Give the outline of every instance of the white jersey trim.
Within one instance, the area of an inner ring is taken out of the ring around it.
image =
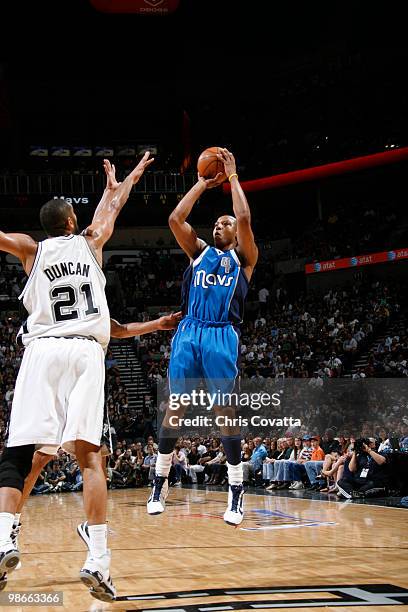
[[[233,248],[230,252],[234,260],[236,261],[238,270],[237,273],[235,280],[235,284],[229,300],[227,312],[230,313],[230,309],[233,297],[234,297],[238,282],[241,270],[241,264]],[[242,324],[243,320],[241,320]]]
[[[232,256],[236,262],[239,267],[241,268],[241,263],[239,259],[237,253],[236,255],[235,249],[232,249],[230,252]]]
[[[193,268],[197,266],[202,260],[204,256],[210,247],[208,244],[200,254],[192,263]]]
[[[41,254],[42,248],[42,242],[37,243],[37,250],[33,265],[25,285],[21,293],[18,297],[19,300],[22,300],[28,288],[31,283],[34,276],[34,274],[38,265]]]

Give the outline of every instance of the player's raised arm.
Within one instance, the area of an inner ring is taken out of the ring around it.
[[[95,211],[91,225],[86,228],[85,235],[93,240],[94,245],[97,250],[101,250],[104,245],[109,239],[113,232],[115,222],[121,210],[128,199],[132,188],[140,179],[146,169],[155,159],[149,159],[150,152],[146,152],[141,160],[130,174],[120,183],[116,182],[115,171],[115,167],[110,164],[109,160],[104,160],[104,167],[107,178],[107,184],[103,195]]]
[[[256,245],[251,225],[251,215],[249,206],[245,195],[240,185],[236,171],[236,164],[235,159],[232,153],[224,148],[216,156],[224,163],[225,173],[230,180],[234,214],[237,222],[237,236],[238,246],[236,250],[241,257],[246,270],[247,276],[251,276],[258,259],[258,249]]]
[[[158,331],[164,331],[176,328],[182,316],[182,312],[177,312],[166,315],[154,320],[146,322],[136,322],[124,324],[120,324],[117,320],[111,319],[111,337],[116,338],[128,338]]]
[[[216,186],[220,184],[219,180],[223,173],[219,173],[214,179],[205,179],[199,176],[197,182],[183,197],[169,217],[169,225],[179,245],[190,258],[195,258],[202,250],[205,244],[203,240],[199,239],[195,231],[192,227],[186,220],[190,213],[194,205],[203,193],[208,189]]]
[[[102,212],[106,209],[109,203],[113,198],[118,188],[120,187],[121,183],[117,181],[116,176],[116,170],[115,165],[110,163],[108,159],[103,159],[103,165],[106,177],[106,184],[105,189],[96,209],[94,213],[93,220],[98,219],[99,215],[104,213]]]
[[[5,233],[0,230],[0,250],[11,254],[17,257],[21,262],[26,273],[29,274],[37,251],[37,243],[33,238],[26,234],[10,233]]]

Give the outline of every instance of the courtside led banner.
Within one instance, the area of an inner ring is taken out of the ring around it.
[[[311,263],[313,264],[306,264],[305,269],[306,274],[334,271],[341,269],[358,267],[375,264],[399,261],[399,260],[408,259],[408,248],[403,248],[390,251],[379,252],[366,255],[355,256],[333,260]]]

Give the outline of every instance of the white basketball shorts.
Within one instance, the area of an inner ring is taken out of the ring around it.
[[[75,452],[75,440],[82,440],[100,447],[103,422],[105,366],[103,348],[95,341],[79,338],[39,338],[32,341],[25,350],[22,362],[17,379],[12,406],[7,446],[37,445],[37,449],[48,454],[54,454],[60,445],[68,452]]]

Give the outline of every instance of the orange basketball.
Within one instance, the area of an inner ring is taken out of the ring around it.
[[[214,178],[219,172],[223,172],[223,180],[225,180],[226,176],[224,172],[224,165],[217,157],[220,147],[211,147],[204,150],[200,155],[197,162],[197,168],[199,175],[207,179]]]

